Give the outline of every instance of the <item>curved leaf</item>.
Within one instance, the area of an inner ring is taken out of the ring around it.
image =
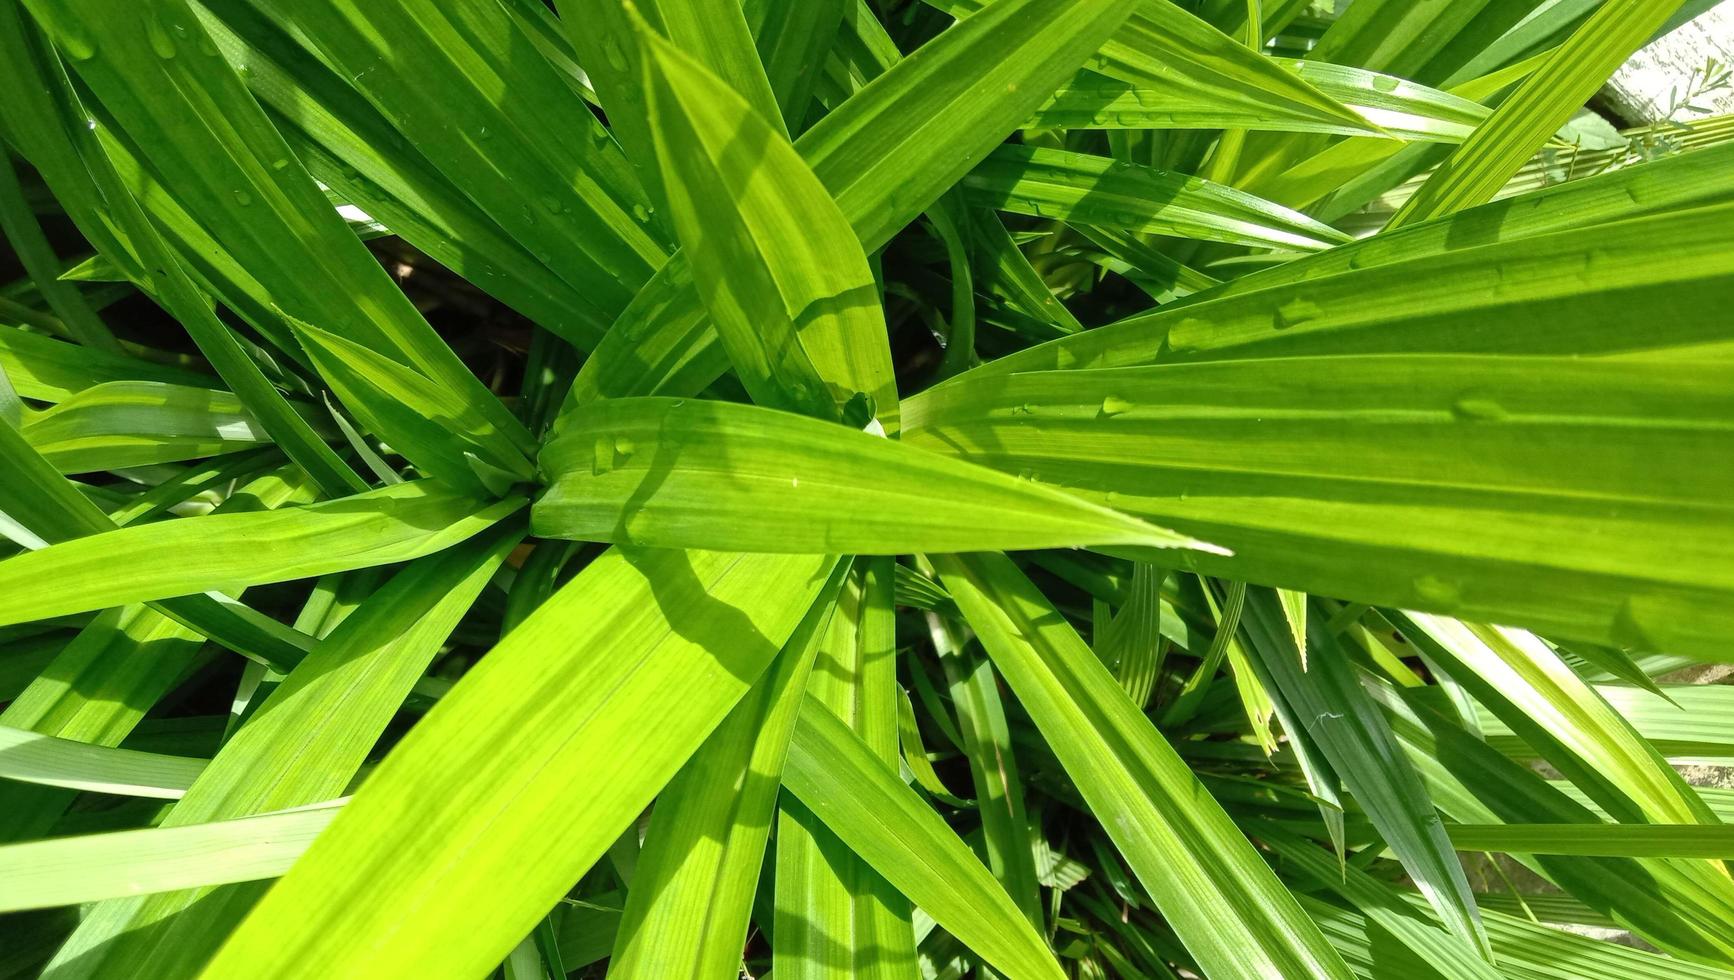
[[[155,383],[157,382],[109,382],[75,394],[46,411],[28,417],[22,428],[25,438],[61,473],[84,473],[200,458],[253,448],[269,440],[259,424],[230,392]]]

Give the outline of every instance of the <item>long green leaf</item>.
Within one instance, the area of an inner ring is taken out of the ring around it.
[[[1734,973],[1728,970],[1646,952],[1615,943],[1599,941],[1513,916],[1489,914],[1489,929],[1502,975],[1531,977],[1537,980],[1577,980],[1615,976],[1632,980],[1728,980]],[[1368,978],[1424,975],[1429,966],[1402,940],[1380,933],[1363,917],[1311,896],[1303,896],[1301,901],[1360,975]],[[1409,901],[1412,908],[1424,908],[1418,899]]]
[[[1116,78],[1173,93],[1188,100],[1254,108],[1265,113],[1310,119],[1364,132],[1375,131],[1361,116],[1175,4],[1137,3],[1127,21],[1103,47],[1091,68]],[[992,6],[985,0],[927,0],[931,5],[957,14]]]
[[[818,649],[835,609],[835,595],[849,567],[841,562],[773,664],[659,795],[615,941],[609,972],[621,978],[691,977],[695,980],[727,980],[738,975],[754,892],[763,862],[789,742]]]
[[[228,1],[196,7],[218,49],[232,64],[246,68],[243,78],[295,153],[317,180],[432,258],[556,334],[586,349],[595,345],[616,311],[609,296],[575,288],[542,262],[524,243],[515,239],[432,163],[376,108],[309,45],[305,38],[269,15],[262,3]]]
[[[890,882],[992,966],[1011,978],[1056,978],[1063,975],[1045,943],[982,864],[927,804],[906,787],[830,709],[808,700],[794,732],[784,776],[785,786],[828,827]]]
[[[962,627],[931,613],[928,618],[935,646],[947,676],[975,792],[989,866],[1028,920],[1039,927],[1043,924],[1030,822],[1021,774],[999,688],[998,676],[989,660],[966,647]]]
[[[943,580],[1022,705],[1028,710],[1087,802],[1186,947],[1207,973],[1225,976],[1348,976],[1347,968],[1219,806],[1048,600],[1003,555],[936,558]]]
[[[149,220],[121,176],[109,151],[114,142],[78,120],[89,115],[59,60],[34,27],[20,22],[0,30],[15,30],[21,35],[9,55],[18,61],[17,69],[34,75],[21,90],[31,93],[21,113],[37,163],[59,198],[75,202],[71,210],[84,234],[103,249],[100,254],[176,316],[214,367],[264,428],[328,494],[340,495],[367,487],[321,440],[275,388],[236,337],[218,319],[165,238]],[[11,4],[1,17],[16,19],[21,11]]]
[[[1540,856],[1527,859],[1526,863],[1605,915],[1665,949],[1693,959],[1728,963],[1733,952],[1725,925],[1734,906],[1734,885],[1720,869],[1704,861],[1647,859],[1641,861]],[[1401,698],[1390,686],[1374,682],[1367,688],[1382,704],[1411,761],[1428,782],[1430,793],[1443,812],[1464,823],[1599,823],[1601,818],[1526,767],[1509,759],[1453,719],[1435,711],[1418,710],[1419,697]]]
[[[641,398],[602,401],[568,417],[545,449],[539,463],[550,484],[532,509],[538,535],[662,547],[703,546],[747,551],[875,554],[1069,546],[1090,543],[1140,544],[1157,547],[1197,547],[1201,545],[1094,505],[1075,502],[1060,492],[849,428],[757,407],[713,401]]]
[[[1366,137],[1339,141],[1305,156],[1313,147],[1292,141],[1280,151],[1250,160],[1238,177],[1242,188],[1298,208],[1325,199],[1329,204],[1315,209],[1315,215],[1328,220],[1353,211],[1406,175],[1450,151]],[[1531,59],[1455,86],[1447,93],[1480,106],[1491,104],[1538,67],[1541,59]],[[1474,112],[1475,123],[1486,120],[1486,110]]]
[[[362,603],[271,694],[260,711],[228,741],[163,821],[162,827],[198,825],[312,804],[342,794],[414,683],[523,532],[521,524],[497,529],[412,565]],[[90,911],[44,972],[45,978],[99,977],[121,966],[135,978],[193,976],[263,892],[255,887],[186,891],[105,902]]]
[[[794,143],[798,151],[850,222],[865,252],[875,251],[956,183],[1068,77],[1130,15],[1127,6],[1114,0],[1005,0],[963,21],[892,67],[818,122]],[[574,382],[566,412],[599,398],[654,394],[695,395],[725,370],[728,363],[707,320],[686,259],[678,255],[665,264],[616,323]]]
[[[1361,869],[1336,862],[1321,849],[1272,825],[1256,824],[1250,829],[1282,858],[1279,867],[1288,871],[1298,866],[1306,877],[1339,895],[1380,928],[1406,944],[1443,980],[1495,980],[1502,975],[1472,948],[1456,940],[1407,903],[1393,887]]]
[[[0,911],[70,905],[145,893],[276,877],[290,867],[334,818],[341,800],[329,804],[214,823],[50,839],[0,847]]]
[[[469,403],[452,398],[449,391],[418,372],[360,345],[306,323],[290,320],[297,337],[331,388],[366,426],[425,473],[448,484],[474,492],[502,491],[514,483],[528,482],[534,473],[528,460],[512,439]]]
[[[1284,113],[1267,104],[1245,104],[1134,83],[1089,72],[1081,72],[1030,120],[1027,128],[1136,129],[1200,129],[1223,128],[1359,135],[1367,131],[1367,123],[1349,124],[1337,119],[1322,119],[1312,113]],[[1393,76],[1347,66],[1304,61],[1278,61],[1325,93],[1392,135],[1408,139],[1461,141],[1489,114],[1485,108],[1466,99]]]
[[[917,964],[910,903],[873,865],[829,828],[802,802],[785,798],[779,813],[772,969],[787,977],[827,980],[834,977],[893,978],[908,976]],[[807,700],[838,717],[886,773],[895,772],[898,763],[897,698],[891,558],[863,558],[844,585],[808,683]]]
[[[1722,202],[1583,228],[1571,227],[1489,245],[1462,247],[1463,240],[1497,239],[1514,206],[1501,203],[1391,236],[1388,254],[1383,236],[1274,271],[1263,289],[1264,276],[1250,276],[1245,287],[1228,286],[1219,301],[1205,296],[998,359],[976,370],[978,375],[1089,367],[1124,367],[1168,361],[1363,353],[1487,353],[1578,355],[1658,352],[1701,347],[1710,356],[1724,358],[1730,346],[1720,314],[1726,278],[1734,273],[1734,205],[1725,156],[1708,171]],[[1632,330],[1629,311],[1636,306],[1654,314],[1649,330]],[[1587,203],[1576,197],[1560,199],[1556,219]],[[1605,190],[1630,202],[1618,184]],[[1308,275],[1314,261],[1320,262],[1318,277]]]
[[[220,56],[185,0],[154,0],[145,7],[120,0],[82,0],[72,5],[32,1],[26,3],[85,82],[177,198],[268,291],[279,308],[310,323],[343,324],[351,338],[416,368],[463,396],[520,441],[529,436],[429,326],[334,211],[232,70]]]
[[[789,130],[796,135],[800,131],[827,53],[835,41],[851,0],[745,0],[742,5],[768,79]]]
[[[763,115],[703,67],[654,35],[643,32],[650,121],[671,218],[699,290],[738,376],[759,404],[835,419],[849,400],[863,393],[877,406],[884,429],[896,432],[897,391],[874,277],[846,217],[795,150]]]
[[[190,387],[211,387],[214,377],[185,367],[163,364],[90,349],[15,327],[0,327],[0,365],[20,396],[38,401],[59,402],[78,392],[105,383],[121,381],[151,381]]]
[[[521,497],[488,505],[425,480],[331,501],[264,513],[215,514],[195,519],[132,526],[70,540],[0,562],[0,625],[138,602],[288,580],[406,560],[437,551],[471,537],[524,505]]]
[[[159,382],[108,382],[77,393],[44,412],[28,417],[21,429],[26,439],[62,473],[77,474],[201,458],[257,447],[269,438],[236,397],[226,391],[180,387]]]
[[[650,116],[651,94],[646,83],[647,53],[637,33],[646,26],[696,61],[739,97],[761,121],[780,130],[783,117],[764,66],[760,62],[745,12],[736,4],[712,4],[694,0],[647,0],[630,8],[616,0],[571,0],[562,7],[561,24],[588,71],[613,130],[635,168],[640,181],[659,207],[666,202],[653,136],[655,125]]]
[[[496,0],[457,0],[434,8],[401,0],[326,3],[312,6],[283,0],[258,0],[261,10],[304,39],[376,108],[422,156],[477,203],[512,237],[600,308],[617,310],[665,257],[650,227],[648,203],[618,147],[558,71],[533,44],[525,25]],[[340,322],[300,313],[284,306],[303,320],[321,325]]]
[[[1377,705],[1362,688],[1346,648],[1324,627],[1316,624],[1308,638],[1313,649],[1305,671],[1279,600],[1273,590],[1253,589],[1248,596],[1244,621],[1252,650],[1292,711],[1420,890],[1458,940],[1488,958],[1492,954],[1464,870],[1452,850],[1440,818],[1421,778],[1408,764]]]
[[[100,352],[117,353],[120,349],[119,342],[75,283],[61,281],[61,263],[31,208],[9,157],[0,152],[0,228],[11,244],[14,253],[49,305],[79,343]]]
[[[0,511],[42,543],[57,543],[114,529],[115,524],[52,467],[10,424],[0,424],[0,460],[7,462],[9,477],[0,483]],[[273,664],[290,665],[299,660],[306,650],[305,636],[231,599],[217,594],[183,596],[154,603],[156,610],[240,653]],[[312,497],[314,488],[300,472],[291,467],[256,477],[224,503],[223,509],[232,513],[301,503]]]
[[[0,726],[0,778],[83,791],[178,800],[205,766],[205,760],[143,752],[96,745],[8,726]]]
[[[1299,213],[1201,178],[1150,169],[1103,157],[1030,147],[1002,146],[962,181],[969,200],[978,206],[1126,231],[1304,250],[1322,249],[1348,241],[1348,237]]]
[[[1309,592],[1511,623],[1596,642],[1712,655],[1721,648],[1734,580],[1722,556],[1734,519],[1724,488],[1734,484],[1734,368],[1708,361],[1624,361],[1506,356],[1382,355],[1205,362],[1132,369],[968,375],[905,402],[906,442],[1047,482],[1233,549],[1233,558],[1178,551],[1175,555],[1198,569]]]
[[[1579,677],[1560,656],[1534,635],[1521,630],[1480,625],[1427,614],[1391,614],[1394,623],[1458,682],[1464,684],[1484,707],[1524,736],[1551,763],[1610,812],[1622,820],[1672,823],[1715,822],[1710,812],[1663,757],[1597,691]]]
[[[1456,150],[1390,220],[1392,228],[1462,210],[1488,201],[1511,177],[1679,7],[1682,0],[1631,0],[1604,5],[1567,40]]]
[[[1517,853],[1603,856],[1699,858],[1726,860],[1734,858],[1734,826],[1672,825],[1500,824],[1492,825],[1454,825],[1447,828],[1454,846],[1460,850]]]
[[[91,746],[93,751],[117,747],[147,713],[194,664],[202,642],[198,634],[151,609],[136,606],[106,611],[78,632],[0,714],[0,725]],[[75,798],[72,792],[44,785],[4,784],[0,786],[5,805],[0,807],[0,841],[9,842],[45,837]]]
[[[229,939],[203,975],[325,976],[378,971],[480,974],[499,962],[650,801],[755,680],[795,628],[833,564],[822,557],[744,557],[724,552],[613,551],[602,556],[528,618],[453,688],[372,775],[342,816]]]

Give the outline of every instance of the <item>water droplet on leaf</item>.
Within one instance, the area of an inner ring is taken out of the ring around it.
[[[65,20],[58,16],[53,18],[54,35],[59,47],[72,59],[82,61],[95,57],[97,50],[95,41],[78,25],[68,16]]]
[[[1467,393],[1454,401],[1451,412],[1460,420],[1474,422],[1502,421],[1508,417],[1508,411],[1493,398],[1471,393]]]
[[[152,50],[160,57],[166,59],[174,59],[178,53],[175,43],[168,30],[159,17],[151,17],[146,19],[146,30],[147,40]]]
[[[1323,310],[1317,303],[1301,297],[1297,297],[1278,307],[1274,319],[1275,329],[1281,330],[1316,319],[1323,315]]]
[[[1448,612],[1454,609],[1461,601],[1460,587],[1455,583],[1433,575],[1423,575],[1415,579],[1412,584],[1416,595],[1426,603],[1439,610]]]

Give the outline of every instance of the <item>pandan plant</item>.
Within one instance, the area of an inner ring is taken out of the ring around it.
[[[1613,132],[1579,114],[1632,51],[1711,4],[1665,0],[231,0],[0,0],[0,220],[11,246],[0,307],[0,955],[7,976],[69,978],[1011,978],[1734,978],[1734,796],[1675,766],[1734,756],[1734,687],[1678,683],[1734,649],[1734,126],[1713,118]]]

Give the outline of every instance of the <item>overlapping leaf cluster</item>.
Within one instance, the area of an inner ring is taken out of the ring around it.
[[[0,0],[0,219],[20,273],[0,305],[0,917],[5,975],[56,977],[954,977],[1734,977],[1734,794],[1689,784],[1674,763],[1734,757],[1732,688],[1663,684],[1669,671],[1727,660],[1734,605],[1734,126],[1701,123],[1637,166],[1624,151],[1525,194],[1534,159],[1630,51],[1708,5],[1667,0],[1354,0],[1340,15],[1303,0],[448,0]],[[1642,951],[1558,927],[1614,927],[1645,941]]]

